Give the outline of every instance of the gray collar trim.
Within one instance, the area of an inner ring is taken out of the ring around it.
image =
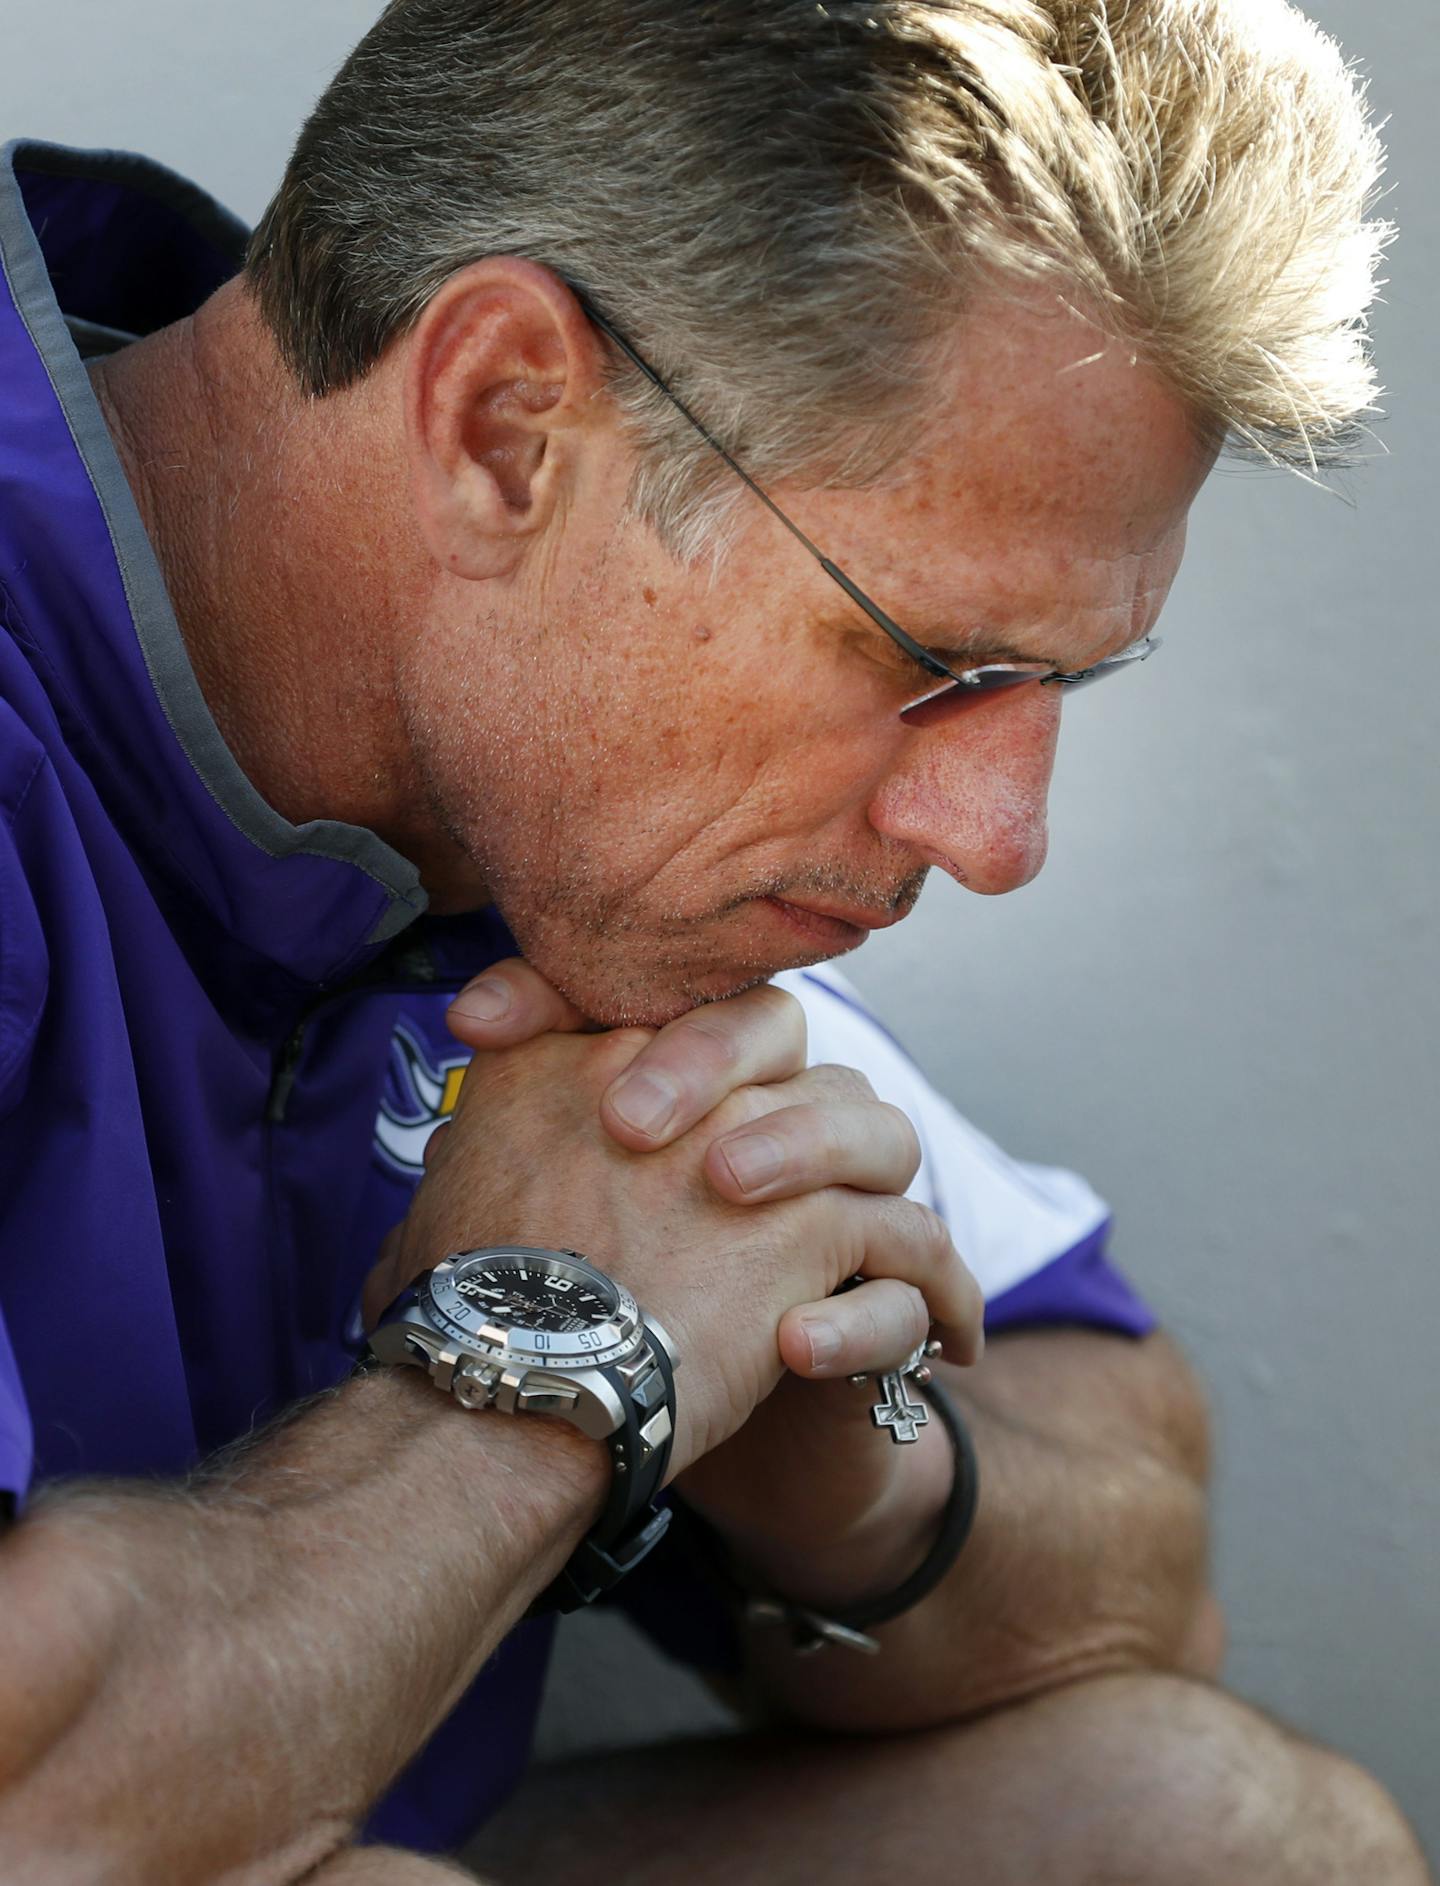
[[[49,376],[107,522],[134,625],[152,684],[173,732],[206,790],[244,838],[273,858],[304,854],[352,865],[385,889],[391,903],[368,940],[378,944],[400,933],[425,910],[427,901],[416,867],[368,829],[330,819],[292,825],[261,797],[226,746],[196,681],[159,566],[79,353],[56,302],[41,250],[30,225],[15,172],[17,168],[96,177],[128,184],[179,209],[199,232],[239,258],[246,238],[245,227],[204,192],[164,166],[125,152],[83,151],[19,139],[0,148],[0,261],[23,321]]]

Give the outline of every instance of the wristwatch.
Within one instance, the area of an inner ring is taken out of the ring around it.
[[[613,1466],[611,1486],[601,1518],[525,1616],[577,1610],[614,1585],[658,1544],[672,1518],[669,1507],[656,1505],[672,1449],[675,1416],[674,1373],[680,1358],[659,1321],[641,1311],[630,1291],[574,1251],[506,1244],[453,1254],[419,1277],[391,1305],[370,1338],[369,1356],[383,1363],[420,1367],[465,1409],[559,1416],[592,1438],[606,1440]]]

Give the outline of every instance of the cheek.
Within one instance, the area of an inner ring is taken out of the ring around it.
[[[830,824],[854,826],[903,739],[898,720],[878,711],[872,716],[828,685],[835,665],[822,666],[808,645],[732,621],[712,601],[701,615],[645,610],[638,620],[604,623],[598,608],[568,641],[565,662],[557,661],[560,637],[531,650],[531,660],[490,656],[484,676],[452,646],[427,675],[429,701],[441,701],[433,738],[442,747],[449,802],[500,884],[589,883],[591,895],[609,898],[664,878],[662,894],[683,905],[728,888],[737,871],[771,870],[814,861],[814,836]],[[754,854],[742,868],[730,864],[738,853]]]
[[[740,639],[718,631],[702,655],[681,675],[622,676],[613,695],[609,725],[593,729],[593,758],[606,766],[612,795],[647,813],[647,822],[657,827],[725,830],[749,843],[760,829],[789,829],[809,818],[806,808],[820,806],[828,817],[838,802],[862,805],[875,771],[874,757],[860,753],[853,718],[846,724],[816,692],[814,669],[792,674],[776,659],[737,660]]]

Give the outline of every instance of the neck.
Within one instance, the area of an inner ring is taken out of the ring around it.
[[[425,801],[414,779],[394,693],[393,626],[411,614],[424,580],[423,559],[409,548],[406,513],[389,499],[405,489],[399,426],[378,423],[376,388],[311,401],[293,385],[243,285],[231,283],[191,317],[100,362],[91,370],[95,389],[162,568],[192,665],[222,735],[257,790],[290,821],[329,818],[370,826],[425,870],[435,843],[416,814]]]

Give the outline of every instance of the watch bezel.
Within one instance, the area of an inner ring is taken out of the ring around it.
[[[418,1290],[419,1305],[441,1333],[488,1362],[549,1370],[602,1367],[628,1357],[642,1337],[643,1321],[636,1299],[623,1285],[579,1256],[546,1248],[519,1246],[487,1247],[450,1255],[432,1269]],[[524,1325],[487,1323],[485,1310],[471,1304],[454,1288],[454,1279],[473,1265],[512,1265],[519,1259],[521,1270],[537,1276],[571,1276],[612,1295],[616,1305],[605,1323],[580,1331],[562,1332],[527,1329]]]

